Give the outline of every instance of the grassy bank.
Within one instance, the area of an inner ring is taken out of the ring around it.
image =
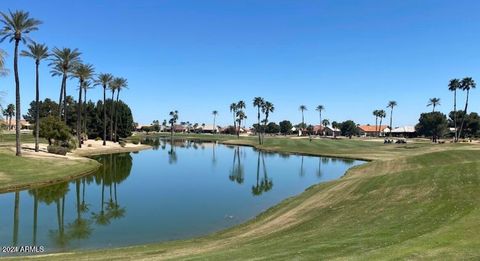
[[[341,179],[313,186],[300,195],[286,200],[245,224],[218,233],[195,239],[104,250],[66,253],[44,256],[47,260],[112,259],[129,260],[144,259],[207,259],[211,260],[268,259],[288,260],[295,259],[357,259],[361,260],[380,259],[475,259],[480,257],[480,235],[478,228],[480,221],[480,151],[476,145],[452,144],[433,145],[426,143],[415,143],[404,145],[386,145],[377,142],[354,140],[324,140],[268,139],[262,148],[277,151],[352,157],[368,159],[373,161],[352,169]],[[253,145],[255,141],[250,138],[230,141],[226,139],[221,142]]]

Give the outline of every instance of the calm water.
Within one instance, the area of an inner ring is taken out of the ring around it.
[[[300,193],[313,184],[339,178],[349,168],[362,162],[358,161],[259,152],[249,147],[227,146],[213,143],[178,140],[172,142],[164,140],[149,140],[155,149],[134,153],[116,154],[96,157],[103,165],[96,174],[69,182],[32,190],[0,194],[0,246],[42,245],[49,252],[79,249],[114,247],[195,237],[224,229],[246,221],[286,198]]]

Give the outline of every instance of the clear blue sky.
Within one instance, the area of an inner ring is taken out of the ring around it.
[[[179,109],[181,120],[208,124],[212,122],[211,111],[217,109],[220,114],[217,122],[228,125],[232,118],[228,108],[230,103],[242,99],[247,102],[248,126],[254,122],[256,115],[251,103],[254,96],[261,96],[274,103],[276,108],[271,118],[274,122],[289,118],[295,123],[302,121],[298,105],[307,104],[306,120],[310,123],[318,123],[318,114],[313,108],[322,103],[326,108],[324,118],[339,121],[350,119],[363,124],[374,124],[373,109],[384,108],[389,100],[395,100],[399,103],[394,113],[394,125],[415,124],[420,113],[431,109],[425,106],[429,97],[441,97],[441,111],[448,112],[452,106],[452,95],[447,89],[449,78],[470,76],[480,82],[480,24],[477,17],[480,10],[480,1],[405,0],[399,1],[372,0],[356,1],[333,0],[329,1],[206,1],[133,1],[93,0],[73,1],[1,0],[0,11],[23,9],[44,22],[39,31],[31,33],[31,38],[50,46],[80,48],[84,61],[95,65],[98,72],[107,72],[128,78],[130,89],[122,93],[121,98],[131,105],[136,122],[143,123],[166,119],[170,110]],[[21,58],[20,67],[23,113],[34,96],[34,63],[26,58]],[[51,78],[45,62],[41,68],[41,98],[50,97],[57,101],[61,78]],[[14,83],[13,74],[0,80],[0,89],[7,92],[4,103],[14,102]],[[12,67],[13,44],[4,41],[0,46],[10,54],[7,66]],[[478,89],[472,92],[471,110],[479,111]],[[76,80],[68,83],[69,94],[76,95]],[[99,88],[90,92],[89,97],[99,99],[102,93]],[[465,97],[460,93],[458,102],[463,103]]]

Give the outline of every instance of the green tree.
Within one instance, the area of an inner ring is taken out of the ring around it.
[[[322,111],[326,110],[324,109],[326,108],[322,105],[318,105],[316,108],[316,111],[320,112],[319,113],[319,124],[322,125]]]
[[[386,112],[383,110],[379,110],[378,113],[378,117],[380,118],[380,122],[379,124],[380,126],[377,133],[377,136],[380,136],[380,129],[382,125],[383,118],[387,117],[386,116]]]
[[[393,111],[394,107],[398,106],[396,101],[389,101],[389,104],[388,102],[387,108],[390,108],[390,135],[391,137],[391,132],[393,128],[392,126],[393,118]]]
[[[441,105],[440,102],[440,98],[430,98],[428,103],[427,106],[428,108],[428,106],[432,106],[432,112],[435,112],[435,107]]]
[[[43,22],[30,17],[29,12],[19,11],[10,11],[7,13],[0,12],[3,28],[0,30],[1,42],[8,38],[10,42],[14,42],[14,73],[15,77],[16,117],[16,156],[22,156],[21,148],[20,131],[21,127],[20,122],[21,113],[20,90],[20,83],[18,65],[18,51],[19,43],[21,42],[25,43],[30,40],[27,35],[31,32],[38,30],[38,26]]]
[[[212,132],[215,133],[216,133],[217,130],[216,125],[216,117],[218,116],[218,112],[219,111],[215,110],[213,112],[212,110],[213,120],[213,128]],[[189,123],[188,126],[190,125]]]
[[[119,77],[120,78],[114,78],[113,82],[114,81],[115,82],[117,94],[116,100],[116,104],[118,104],[119,100],[119,97],[121,90],[126,89],[128,89],[128,83],[127,79]],[[118,141],[117,130],[118,132],[118,118],[117,109],[115,106],[115,119],[114,142]]]
[[[169,122],[171,126],[171,137],[173,137],[174,129],[174,125],[177,121],[179,117],[178,112],[176,109],[175,111],[171,111],[169,114],[171,118],[170,118]]]
[[[374,110],[372,113],[374,117],[375,115],[375,131],[377,135],[378,132],[378,122],[379,114],[379,110]]]
[[[61,117],[63,112],[64,121],[66,124],[68,120],[67,99],[67,78],[71,76],[72,71],[81,61],[80,57],[81,53],[76,49],[64,48],[60,49],[56,47],[52,49],[52,62],[48,65],[52,66],[51,72],[52,76],[61,76],[62,78],[60,91],[59,102],[59,117]],[[63,100],[63,105],[61,104]]]
[[[269,119],[268,120],[270,113],[273,113],[275,109],[274,104],[266,100],[262,107],[262,112],[264,113],[265,117],[266,118],[262,121],[263,123],[263,132],[265,132],[267,128],[267,126]],[[263,144],[263,136],[262,139],[261,143]]]
[[[460,83],[460,87],[462,90],[467,92],[466,97],[465,105],[464,114],[467,115],[467,111],[469,98],[469,94],[470,90],[475,88],[476,87],[476,83],[474,81],[471,77],[465,77],[467,78],[463,78]],[[459,136],[462,137],[462,133],[464,126],[466,116],[462,120],[460,127]]]
[[[261,97],[255,97],[253,101],[253,106],[257,108],[257,125],[260,126],[261,109],[262,109],[265,103],[265,100]],[[261,132],[259,128],[257,129],[256,130],[258,136],[259,142],[260,145],[262,143],[261,136]]]
[[[354,135],[356,135],[358,131],[357,130],[357,125],[352,120],[349,120],[342,122],[340,125],[341,134],[350,138]]]
[[[304,111],[308,110],[306,109],[308,108],[304,105],[300,105],[299,108],[300,112],[301,110],[302,118],[302,127],[303,129],[305,125],[304,116]]]
[[[7,115],[9,119],[8,120],[8,130],[11,130],[12,126],[11,121],[12,121],[12,117],[15,116],[16,111],[15,109],[15,105],[13,104],[8,104],[6,110],[6,115]]]
[[[284,120],[279,123],[280,128],[280,132],[285,135],[290,134],[292,127],[293,127],[291,122],[287,120]]]
[[[461,85],[460,84],[460,80],[458,79],[451,79],[448,85],[448,89],[454,93],[454,116],[455,118],[453,120],[455,125],[454,126],[455,131],[454,140],[456,142],[458,141],[458,137],[457,120],[456,115],[457,117],[456,100],[457,102],[456,96],[457,90],[460,89]]]
[[[94,69],[93,65],[89,64],[88,64],[78,63],[73,70],[72,75],[77,78],[78,78],[80,87],[79,90],[79,96],[77,106],[77,120],[76,133],[78,141],[78,147],[81,148],[82,146],[81,122],[82,120],[82,89],[86,81],[87,81],[93,77],[94,73]]]
[[[231,113],[233,113],[233,120],[234,124],[233,126],[235,130],[236,133],[236,120],[237,104],[235,103],[231,103],[229,108]]]
[[[96,85],[101,85],[103,88],[103,104],[107,103],[106,102],[106,90],[107,88],[111,83],[113,79],[113,75],[112,75],[108,73],[100,73],[95,81]],[[103,106],[103,146],[106,146],[107,132],[107,111],[106,106]]]
[[[57,146],[69,140],[71,136],[69,127],[57,117],[53,116],[48,116],[40,119],[39,129],[40,128],[39,132],[39,136],[48,140],[49,145],[55,144]],[[53,144],[52,142],[53,139]]]
[[[280,126],[274,122],[271,122],[266,126],[265,131],[266,133],[275,134],[279,133],[280,131]]]
[[[35,114],[36,116],[35,122],[36,126],[35,139],[35,151],[38,152],[39,150],[39,112],[38,108],[39,100],[39,67],[41,60],[47,59],[49,55],[48,51],[48,47],[44,44],[40,44],[33,42],[27,46],[29,50],[24,50],[19,54],[22,56],[29,57],[34,59],[36,68],[35,67],[36,77],[35,83],[36,87],[35,91],[36,95],[35,101],[37,105],[37,110]]]
[[[439,138],[441,138],[444,134],[447,129],[447,118],[445,114],[438,112],[432,112],[428,113],[423,113],[420,115],[419,122],[415,127],[416,130],[419,135],[423,135],[431,138],[433,142],[437,142]]]
[[[246,108],[246,105],[244,101],[242,100],[241,100],[236,103],[236,119],[238,124],[237,133],[237,138],[239,137],[241,126],[241,122],[245,119],[247,119],[247,117],[244,111],[242,110]]]

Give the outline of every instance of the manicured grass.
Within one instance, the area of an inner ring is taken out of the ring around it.
[[[245,224],[218,233],[195,239],[104,250],[79,252],[45,256],[47,260],[112,259],[156,259],[167,258],[197,260],[228,260],[261,259],[289,260],[296,259],[319,260],[335,258],[353,260],[392,259],[480,259],[480,200],[480,151],[477,145],[453,144],[432,145],[427,143],[415,143],[404,145],[397,145],[355,140],[324,140],[268,139],[261,148],[270,150],[372,159],[374,161],[353,168],[341,179],[313,186],[300,195],[286,200]],[[253,145],[253,139],[240,139],[232,142]]]
[[[94,160],[85,159],[46,158],[33,158],[29,156],[20,157],[16,157],[13,151],[0,148],[0,166],[2,166],[0,170],[0,193],[22,188],[29,188],[57,182],[70,179],[77,176],[90,173],[98,168],[100,164]]]

